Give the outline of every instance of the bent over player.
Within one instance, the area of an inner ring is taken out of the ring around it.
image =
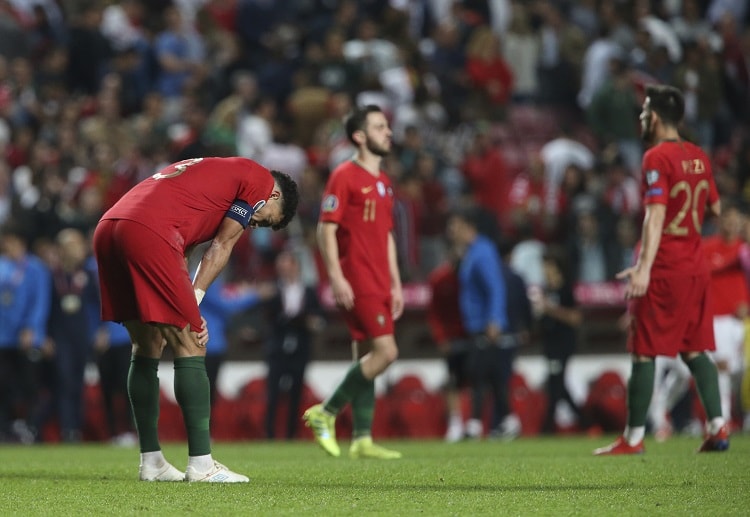
[[[643,440],[647,414],[654,386],[655,357],[659,355],[674,356],[678,353],[690,369],[707,416],[706,437],[699,451],[723,451],[729,447],[727,427],[722,416],[716,367],[706,352],[715,349],[711,308],[709,304],[710,272],[702,250],[701,231],[707,204],[712,214],[719,215],[721,207],[708,158],[700,148],[681,139],[677,129],[684,112],[684,100],[681,92],[672,86],[648,86],[640,117],[643,139],[653,146],[644,154],[642,183],[645,211],[639,254],[635,265],[618,274],[618,278],[627,279],[626,296],[630,301],[631,321],[628,336],[628,347],[632,357],[632,370],[628,385],[628,410],[627,425],[622,436],[609,446],[593,451],[597,455],[636,454],[644,452]]]
[[[140,480],[148,481],[248,482],[248,477],[231,471],[212,458],[209,433],[210,393],[205,361],[208,332],[199,311],[199,305],[207,289],[227,263],[231,250],[247,226],[281,229],[293,218],[298,202],[297,186],[286,174],[268,170],[253,161],[242,158],[194,158],[170,165],[138,184],[105,213],[95,230],[94,249],[99,270],[103,319],[125,323],[133,345],[133,354],[128,379],[128,390],[140,444]],[[174,391],[182,412],[187,432],[189,456],[185,473],[172,466],[162,454],[157,431],[160,393],[157,369],[165,345],[170,347],[174,356]],[[193,246],[210,240],[192,283],[187,268],[187,255]]]
[[[371,437],[375,400],[375,378],[397,359],[398,351],[394,335],[393,321],[402,315],[403,307],[402,287],[397,262],[395,242],[392,233],[393,190],[389,178],[380,168],[381,160],[390,151],[392,134],[384,114],[377,106],[371,105],[355,111],[346,121],[347,136],[357,149],[355,157],[336,168],[329,178],[323,198],[318,229],[318,242],[336,302],[342,310],[356,350],[360,342],[370,350],[354,363],[334,392],[324,403],[310,407],[302,416],[327,454],[338,457],[340,449],[335,436],[335,417],[348,402],[352,405],[354,438],[349,453],[352,458],[396,459],[402,457],[399,452],[389,450],[374,444]]]

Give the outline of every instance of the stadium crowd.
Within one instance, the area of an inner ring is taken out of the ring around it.
[[[95,280],[79,242],[89,236],[100,217],[123,193],[167,163],[200,156],[244,156],[291,175],[301,187],[299,215],[284,233],[256,228],[234,248],[227,283],[273,281],[277,254],[286,249],[297,255],[306,285],[326,283],[314,240],[321,194],[330,170],[353,154],[341,121],[354,105],[377,104],[389,115],[395,150],[383,162],[396,187],[395,232],[404,282],[426,282],[431,272],[449,258],[444,229],[451,210],[468,204],[482,207],[495,231],[493,237],[513,246],[510,262],[529,285],[544,285],[542,258],[545,247],[563,248],[575,283],[604,283],[631,263],[642,216],[640,185],[641,148],[637,117],[646,83],[671,83],[686,92],[685,134],[710,153],[720,194],[744,210],[750,202],[750,11],[746,0],[409,0],[275,0],[0,0],[0,219],[3,257],[28,255],[37,273],[35,289],[73,305]],[[53,357],[53,345],[80,348],[61,369],[77,379],[64,379],[68,438],[77,439],[84,362],[92,359],[97,324],[84,343],[71,341],[82,323],[70,322],[71,335],[52,336],[48,322],[68,318],[74,307],[62,305],[62,312],[40,308],[27,336],[4,335],[11,326],[0,326],[0,352],[20,346]],[[4,432],[29,391],[3,389]],[[17,299],[0,300],[3,323]],[[3,370],[15,368],[9,356],[2,356]],[[35,404],[42,420],[52,409]],[[716,222],[703,229],[707,235],[716,232]]]

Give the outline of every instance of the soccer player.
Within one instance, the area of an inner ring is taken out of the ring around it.
[[[394,321],[403,313],[403,295],[392,228],[393,191],[390,180],[380,168],[382,159],[390,151],[392,133],[385,115],[378,106],[368,105],[353,112],[346,121],[345,128],[349,139],[357,148],[353,159],[342,164],[332,172],[323,197],[318,232],[318,241],[336,303],[342,310],[356,350],[360,343],[368,347],[367,353],[354,363],[333,393],[324,403],[312,406],[303,415],[306,425],[311,427],[317,441],[329,455],[340,457],[340,449],[335,436],[335,417],[347,403],[351,403],[353,415],[353,439],[349,452],[351,458],[398,459],[402,453],[386,449],[373,443],[371,436],[375,399],[375,377],[385,371],[397,358],[398,350],[394,335]]]
[[[711,287],[714,331],[716,344],[716,350],[712,355],[717,366],[723,417],[732,422],[732,402],[733,398],[732,377],[742,371],[745,333],[744,319],[748,316],[748,289],[740,260],[742,215],[737,206],[722,206],[722,214],[717,235],[707,237],[704,241],[704,251],[711,270]]]
[[[708,158],[700,148],[681,139],[677,127],[684,115],[684,100],[680,91],[670,85],[648,86],[640,117],[642,135],[651,148],[644,154],[642,184],[645,212],[639,253],[635,265],[620,272],[617,277],[628,281],[624,294],[630,302],[631,319],[628,336],[628,348],[632,355],[632,368],[628,386],[628,417],[624,433],[613,444],[593,451],[597,455],[638,454],[644,452],[643,440],[647,414],[654,386],[655,356],[660,355],[672,356],[679,354],[691,371],[707,416],[706,437],[699,451],[722,451],[729,448],[728,433],[721,410],[716,366],[706,352],[715,348],[709,297],[710,275],[701,244],[701,230],[707,204],[712,214],[720,215],[721,206]]]
[[[226,264],[234,245],[247,227],[270,227],[276,230],[285,227],[294,216],[298,202],[297,186],[286,174],[268,170],[253,161],[242,158],[195,158],[171,164],[135,186],[104,214],[95,231],[94,248],[99,270],[103,320],[123,322],[134,346],[128,381],[128,390],[140,445],[140,480],[152,481],[248,482],[248,477],[233,472],[212,458],[209,432],[210,392],[205,360],[208,331],[199,311],[199,305],[206,291]],[[174,388],[187,431],[189,456],[186,471],[181,473],[165,459],[160,447],[157,429],[160,393],[157,370],[164,346],[169,346],[174,356]],[[192,283],[187,268],[187,257],[192,247],[210,240]]]

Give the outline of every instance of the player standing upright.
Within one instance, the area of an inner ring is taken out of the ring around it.
[[[398,353],[393,323],[403,313],[403,296],[392,229],[393,192],[390,180],[380,168],[382,159],[390,151],[392,133],[384,113],[376,106],[370,105],[356,110],[346,121],[347,136],[357,149],[355,157],[336,168],[329,178],[323,198],[318,229],[318,241],[336,302],[343,312],[355,349],[360,343],[367,346],[368,352],[354,363],[334,392],[324,403],[310,407],[303,416],[307,426],[311,427],[317,441],[329,455],[339,457],[340,449],[335,436],[335,417],[347,403],[351,403],[353,415],[353,439],[349,453],[352,458],[396,459],[402,457],[400,453],[373,444],[371,434],[375,400],[375,378],[396,360]]]
[[[205,362],[208,333],[198,308],[206,291],[226,264],[234,245],[247,227],[269,226],[276,230],[285,227],[295,214],[298,201],[296,184],[286,174],[268,170],[253,161],[242,158],[194,158],[170,165],[135,186],[104,214],[94,233],[94,248],[99,270],[103,320],[123,322],[134,346],[128,380],[128,392],[138,433],[141,455],[140,480],[153,481],[248,482],[248,477],[233,472],[212,459],[209,429],[210,411],[210,391]],[[174,387],[187,432],[189,458],[186,472],[181,472],[164,459],[158,437],[159,392],[158,365],[165,345],[170,347],[174,356]],[[192,283],[187,268],[187,255],[194,246],[210,240]]]
[[[740,260],[740,251],[744,242],[740,239],[742,216],[738,206],[722,206],[722,216],[720,221],[718,234],[704,239],[704,248],[711,272],[711,286],[716,350],[712,355],[717,366],[723,417],[732,422],[732,403],[733,399],[732,376],[741,373],[743,362],[743,348],[745,337],[745,319],[748,315],[748,288]]]
[[[706,438],[699,451],[721,451],[729,448],[728,433],[722,417],[716,367],[706,352],[715,349],[709,293],[710,273],[702,250],[701,231],[707,204],[713,214],[719,215],[721,207],[708,158],[700,148],[681,139],[677,127],[684,114],[684,100],[680,91],[671,86],[648,86],[640,118],[643,138],[652,147],[644,154],[642,186],[646,210],[643,224],[639,254],[635,265],[618,274],[618,278],[627,279],[626,298],[630,300],[631,321],[628,336],[628,347],[632,357],[632,370],[628,385],[628,417],[624,433],[613,444],[593,451],[597,455],[635,454],[644,452],[643,440],[648,409],[654,386],[655,356],[660,355],[672,356],[679,354],[690,370],[707,415]]]

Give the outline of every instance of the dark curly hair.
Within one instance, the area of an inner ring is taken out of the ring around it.
[[[272,169],[271,173],[279,187],[280,188],[283,202],[283,219],[277,224],[272,226],[272,230],[279,230],[286,227],[294,217],[296,213],[299,201],[299,194],[296,182],[287,174]]]

